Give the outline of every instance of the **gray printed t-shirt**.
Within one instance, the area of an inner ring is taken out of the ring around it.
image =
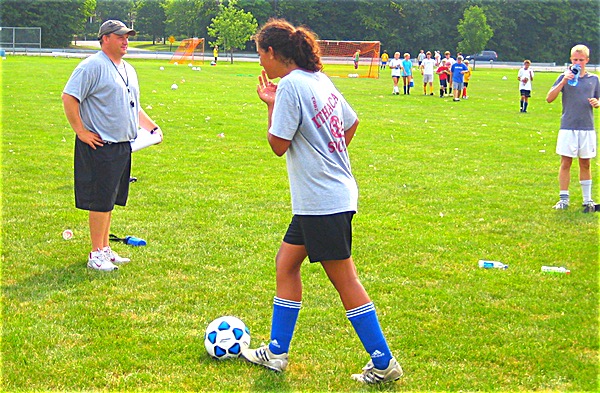
[[[357,211],[358,189],[352,173],[344,137],[345,131],[352,126],[357,119],[356,114],[326,75],[320,72],[310,72],[297,69],[281,79],[278,85],[272,117],[272,123],[269,132],[273,135],[292,142],[286,154],[286,160],[291,192],[293,214],[302,215],[325,215],[350,211]]]
[[[103,140],[109,142],[127,142],[136,138],[139,124],[139,86],[136,72],[133,67],[123,60],[124,70],[120,73],[107,55],[100,51],[84,60],[75,68],[66,85],[63,92],[78,99],[80,103],[80,114],[85,128],[100,135]],[[133,99],[134,107],[129,104]]]
[[[584,76],[579,78],[577,86],[572,86],[567,83],[562,89],[562,112],[560,129],[571,130],[594,130],[594,119],[593,108],[589,103],[588,98],[599,98],[600,94],[600,85],[598,76],[587,72]],[[562,73],[557,79],[554,86],[560,83],[564,76]]]

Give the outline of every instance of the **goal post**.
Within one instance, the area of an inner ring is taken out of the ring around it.
[[[322,64],[324,63],[323,72],[330,76],[343,77],[370,78],[379,78],[380,41],[341,41],[319,40]]]
[[[180,45],[174,53],[169,62],[170,63],[190,64],[195,65],[200,64],[204,64],[204,38],[189,38],[181,41]]]

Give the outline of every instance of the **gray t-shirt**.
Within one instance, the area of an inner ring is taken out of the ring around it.
[[[136,138],[139,124],[139,86],[136,72],[132,66],[122,60],[120,71],[108,57],[101,51],[84,60],[77,66],[71,75],[63,91],[79,100],[80,104],[80,115],[85,128],[100,135],[103,140],[109,142],[127,142]]]
[[[358,188],[352,173],[344,137],[345,131],[353,125],[357,118],[355,113],[327,76],[320,72],[310,72],[297,69],[281,79],[278,85],[270,130],[273,135],[292,142],[286,154],[286,159],[292,199],[292,213],[300,215],[324,215],[357,210]]]
[[[560,129],[571,130],[594,130],[594,118],[593,109],[588,100],[590,98],[599,98],[600,94],[600,85],[598,76],[587,72],[584,76],[579,78],[577,86],[572,86],[567,83],[562,89],[562,112]],[[560,83],[564,76],[562,73],[557,79],[554,86]]]

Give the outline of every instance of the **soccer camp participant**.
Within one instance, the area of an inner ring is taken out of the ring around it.
[[[520,104],[520,113],[527,113],[528,100],[531,95],[532,86],[532,82],[534,77],[534,73],[532,69],[530,69],[531,61],[529,60],[525,60],[522,68],[518,72],[518,76],[520,93],[521,97]]]
[[[457,56],[456,63],[452,64],[450,69],[452,77],[452,88],[454,91],[454,96],[453,101],[460,101],[460,95],[462,91],[464,82],[464,76],[468,71],[468,67],[461,61],[463,60],[462,56]]]
[[[430,95],[433,95],[433,84],[434,76],[435,60],[431,56],[431,52],[427,51],[425,55],[426,56],[422,61],[420,65],[421,74],[423,75],[423,87],[424,95],[427,95],[427,85],[429,84]]]
[[[161,130],[140,106],[140,90],[135,69],[122,59],[128,48],[128,37],[137,34],[120,21],[108,20],[101,25],[98,36],[102,50],[80,62],[71,75],[63,91],[62,98],[66,117],[76,134],[74,160],[75,203],[77,208],[89,211],[89,225],[92,247],[87,264],[89,268],[104,271],[118,270],[116,263],[130,262],[128,258],[119,257],[109,246],[109,239],[112,211],[115,205],[125,206],[128,197],[131,163],[131,140],[135,139],[139,127],[162,134]]]
[[[557,142],[556,153],[561,156],[559,172],[559,201],[554,205],[554,209],[562,210],[568,208],[570,202],[569,195],[570,173],[573,158],[579,157],[579,178],[582,191],[584,212],[595,212],[595,205],[592,199],[592,184],[591,159],[596,156],[597,144],[593,108],[600,108],[600,84],[598,76],[587,72],[585,67],[589,61],[589,48],[584,45],[576,45],[571,50],[570,60],[572,64],[564,73],[559,76],[547,94],[546,101],[551,104],[562,92],[562,112]],[[577,64],[580,68],[577,75],[578,79],[577,83],[571,82],[577,79],[575,74],[570,70]]]
[[[288,364],[288,352],[301,306],[302,296],[301,266],[306,258],[311,262],[319,262],[339,294],[347,316],[371,359],[361,373],[352,375],[353,379],[369,384],[398,380],[404,372],[392,355],[379,323],[373,303],[359,280],[351,254],[352,218],[357,210],[358,188],[351,171],[347,149],[358,127],[358,118],[343,96],[323,73],[318,44],[314,33],[303,27],[295,27],[282,19],[270,19],[255,36],[262,71],[257,89],[258,97],[267,104],[268,124],[268,141],[274,153],[279,156],[286,155],[291,194],[293,216],[276,257],[276,295],[274,299],[270,343],[261,347],[242,351],[242,355],[246,360],[278,372],[284,371]],[[281,78],[278,84],[270,82],[275,78]]]
[[[410,95],[410,91],[412,79],[413,78],[412,73],[412,61],[410,60],[410,56],[409,52],[404,54],[404,59],[402,62],[401,73],[403,81],[404,93],[406,95]]]
[[[399,88],[398,84],[401,76],[402,61],[400,58],[400,52],[394,52],[394,59],[390,60],[389,65],[393,82],[393,95],[399,95]]]
[[[388,61],[389,60],[389,56],[386,50],[385,49],[383,53],[381,56],[381,69],[385,69]]]
[[[441,64],[436,71],[436,75],[437,73],[439,77],[440,87],[440,98],[443,98],[445,94],[447,94],[448,90],[447,92],[448,81],[450,74],[450,63],[445,61],[446,60],[441,60]]]
[[[467,66],[468,70],[464,75],[463,87],[462,92],[462,98],[464,99],[468,99],[467,90],[471,76],[472,76],[472,68],[469,64],[469,60],[465,60],[464,63]]]
[[[354,68],[357,69],[358,69],[360,57],[361,52],[360,49],[357,49],[353,56]]]

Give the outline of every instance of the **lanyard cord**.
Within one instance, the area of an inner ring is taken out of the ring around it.
[[[113,61],[109,58],[110,61],[113,66],[121,78],[127,89],[127,91],[130,101],[130,105],[133,109],[135,106],[135,104],[131,95],[131,92],[129,88],[129,81],[127,72],[126,68],[126,64],[123,60],[123,68],[125,72],[125,79]]]
[[[123,61],[123,68],[125,72],[125,79],[113,61],[109,58],[109,60],[121,78],[129,92],[129,81],[125,63]]]

